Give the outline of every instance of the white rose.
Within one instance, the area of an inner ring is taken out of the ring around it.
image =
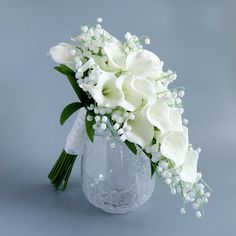
[[[49,53],[50,53],[51,56],[56,63],[63,64],[67,66],[73,70],[75,71],[75,56],[77,55],[78,51],[74,45],[72,45],[65,43],[62,42],[55,46],[51,48]]]

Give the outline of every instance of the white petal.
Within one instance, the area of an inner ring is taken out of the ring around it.
[[[131,127],[131,130],[127,132],[126,133],[127,140],[128,140],[139,145],[143,148],[144,148],[149,145],[152,140],[154,136],[154,128],[149,122],[146,117],[145,113],[143,110],[139,110],[135,112],[134,111],[135,119],[133,120],[128,120],[127,124]]]
[[[180,109],[176,108],[171,108],[170,111],[170,130],[173,131],[181,131],[183,130],[182,119],[181,113]]]
[[[188,148],[188,141],[186,136],[184,132],[177,131],[173,131],[168,133],[162,138],[161,149],[161,153],[167,158],[173,161],[177,167],[183,164],[185,160],[185,155]]]
[[[108,58],[108,64],[111,68],[118,69],[124,68],[125,66],[126,57],[123,51],[123,46],[120,41],[113,37],[112,38],[108,40],[103,48],[104,51]]]
[[[198,156],[198,152],[196,151],[187,151],[184,164],[183,163],[181,174],[180,172],[180,177],[182,181],[188,182],[192,183],[192,184],[196,182],[197,168]]]
[[[126,68],[130,71],[135,75],[143,77],[147,77],[154,78],[159,76],[162,71],[163,64],[157,56],[153,53],[147,50],[142,49],[131,53],[127,56],[126,64]]]
[[[156,127],[160,130],[162,135],[169,131],[170,124],[169,113],[170,113],[169,110],[170,110],[168,105],[167,105],[165,101],[160,100],[160,101],[155,102],[154,104],[149,106],[147,110],[147,117],[150,123]]]
[[[54,61],[57,63],[66,65],[72,69],[75,70],[75,62],[74,60],[77,48],[76,50],[75,46],[65,43],[61,43],[55,46],[50,49],[50,54]]]
[[[149,103],[155,100],[155,87],[153,82],[152,81],[145,78],[139,77],[133,77],[135,78],[131,81],[131,85],[134,90],[144,99],[148,101]]]
[[[123,99],[124,96],[121,90],[117,87],[116,82],[116,78],[112,73],[104,72],[105,71],[101,72],[97,85],[92,88],[90,92],[92,96],[98,104],[98,106],[113,107],[117,106]]]
[[[138,94],[132,87],[131,84],[134,78],[132,77],[128,77],[124,75],[119,77],[116,82],[117,86],[121,89],[124,95],[124,99],[119,105],[125,109],[129,111],[133,111],[135,110],[141,105],[142,101],[142,97],[139,92]]]

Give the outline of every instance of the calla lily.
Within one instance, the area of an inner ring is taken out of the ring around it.
[[[127,56],[126,63],[126,69],[132,72],[134,76],[135,75],[142,77],[151,78],[155,78],[159,76],[162,72],[163,62],[153,53],[147,50],[141,49],[139,50],[131,53]]]
[[[170,115],[170,111],[169,107],[165,101],[163,100],[158,100],[160,101],[156,101],[154,104],[150,105],[147,109],[147,117],[150,123],[156,127],[160,130],[162,135],[169,131],[170,125],[170,121],[169,117]]]
[[[183,130],[182,119],[181,113],[180,109],[176,108],[171,108],[169,111],[170,126],[170,130],[175,131],[181,131]]]
[[[161,144],[161,148],[160,148],[162,155],[173,161],[177,167],[181,165],[185,162],[185,157],[188,147],[188,139],[185,132],[183,131],[172,131],[168,133],[162,138]]]
[[[125,63],[126,57],[125,53],[123,51],[123,46],[121,42],[114,37],[111,37],[106,43],[104,47],[103,46],[103,50],[108,58],[108,63],[110,66],[110,67],[114,69],[114,71],[125,67]]]
[[[142,103],[142,96],[134,90],[132,85],[134,78],[132,77],[128,78],[128,77],[124,75],[125,76],[121,76],[118,78],[117,79],[116,83],[119,89],[122,90],[123,94],[124,94],[124,98],[120,104],[119,105],[125,109],[129,111],[133,111],[137,109]]]
[[[197,151],[196,151],[187,151],[185,158],[185,161],[182,166],[182,171],[180,172],[180,176],[181,180],[187,182],[192,183],[192,184],[196,182],[197,172],[198,153]]]
[[[144,110],[143,109],[139,109],[133,113],[135,116],[134,120],[128,120],[127,123],[131,128],[131,130],[126,132],[126,138],[131,142],[135,143],[139,145],[143,148],[147,147],[151,142],[154,136],[154,128],[152,124],[148,121]]]
[[[75,71],[75,57],[78,52],[78,51],[75,46],[74,46],[70,44],[64,43],[63,42],[51,48],[49,53],[50,53],[51,56],[56,63],[63,64],[69,67],[73,70]]]
[[[91,86],[89,88],[85,83],[86,88],[83,88],[83,84],[79,86],[90,92],[90,93],[99,106],[110,107],[114,107],[118,105],[122,101],[124,96],[121,90],[117,87],[116,82],[116,77],[111,73],[105,72],[103,71],[100,75],[98,81],[98,82],[95,86]]]
[[[135,77],[132,81],[132,83],[131,84],[133,89],[144,99],[148,101],[148,103],[150,103],[154,101],[155,97],[155,90],[154,83],[151,81],[145,78],[141,77]]]

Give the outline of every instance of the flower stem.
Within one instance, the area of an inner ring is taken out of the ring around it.
[[[61,190],[63,191],[66,189],[74,163],[77,156],[78,155],[72,155],[65,152],[65,150],[63,150],[60,155],[58,159],[55,163],[48,175],[48,177],[56,190],[62,185],[62,186]]]

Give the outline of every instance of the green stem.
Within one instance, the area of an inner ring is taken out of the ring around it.
[[[72,155],[65,152],[65,150],[63,150],[49,173],[48,177],[56,190],[62,185],[62,191],[64,191],[66,189],[74,163],[76,159],[77,155]]]

